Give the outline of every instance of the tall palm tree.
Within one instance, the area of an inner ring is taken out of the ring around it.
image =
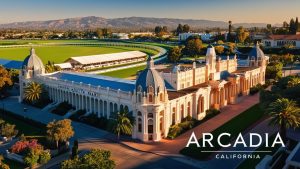
[[[25,89],[24,92],[24,96],[25,100],[32,102],[36,101],[40,99],[43,92],[43,89],[41,84],[34,82],[30,83]]]
[[[271,117],[270,125],[279,125],[280,129],[280,134],[285,144],[287,141],[286,130],[289,128],[295,128],[300,126],[300,108],[298,107],[297,106],[296,102],[285,98],[280,98],[270,104],[268,110],[269,114]]]
[[[130,116],[127,110],[122,110],[118,112],[116,116],[115,122],[113,126],[113,131],[116,135],[117,134],[119,140],[121,134],[128,134],[128,135],[132,134],[132,131],[134,122]]]

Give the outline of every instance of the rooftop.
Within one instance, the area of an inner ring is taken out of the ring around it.
[[[249,71],[257,68],[259,67],[238,67],[236,71],[232,72],[233,73],[246,73],[244,72]]]
[[[300,34],[295,34],[297,35],[271,35],[266,39],[279,40],[300,40]]]
[[[108,87],[112,89],[117,90],[119,89],[123,91],[130,91],[132,92],[135,88],[135,81],[122,79],[99,75],[92,75],[81,73],[76,72],[76,74],[71,72],[57,72],[57,73],[49,75],[46,75],[51,78],[65,80],[69,81],[73,81],[79,83],[81,82],[85,84],[90,84],[94,86],[100,86],[105,88]]]
[[[176,91],[168,91],[168,96],[169,100],[172,100],[183,96],[187,94],[189,94],[195,92],[199,90],[199,88],[207,87],[209,86],[208,83],[204,82],[206,83],[202,83],[191,87]]]
[[[85,64],[101,63],[114,61],[121,60],[136,58],[144,57],[148,55],[144,53],[139,51],[130,51],[128,52],[124,52],[107,54],[95,55],[84,56],[72,57],[70,59],[75,61],[81,64],[87,65]]]
[[[8,60],[4,59],[0,59],[0,65],[2,65],[6,68],[11,69],[21,69],[23,64],[23,63],[22,61]]]

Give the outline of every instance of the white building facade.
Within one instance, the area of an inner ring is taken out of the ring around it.
[[[20,101],[24,100],[24,88],[30,83],[34,81],[43,84],[48,92],[51,100],[58,103],[65,101],[72,105],[78,110],[83,109],[100,117],[113,118],[118,111],[125,108],[129,110],[136,119],[133,132],[132,137],[144,141],[158,141],[167,136],[170,126],[180,123],[184,117],[190,116],[198,120],[203,119],[206,115],[206,110],[213,108],[219,109],[229,104],[234,104],[239,96],[248,94],[251,87],[256,85],[265,83],[265,71],[267,59],[259,48],[259,46],[255,46],[252,53],[256,56],[250,56],[249,66],[245,68],[239,69],[237,63],[237,57],[223,59],[217,57],[213,46],[208,46],[206,57],[206,64],[198,66],[195,62],[191,65],[178,65],[172,69],[166,70],[156,70],[153,59],[150,56],[147,61],[147,68],[139,74],[137,80],[127,80],[97,75],[88,75],[83,73],[71,72],[55,72],[50,74],[46,74],[43,64],[32,48],[30,55],[24,61],[22,71],[20,74]]]
[[[282,47],[286,45],[290,45],[296,47],[296,48],[300,48],[300,34],[295,34],[297,35],[271,35],[267,38],[262,40],[263,45],[266,47]]]

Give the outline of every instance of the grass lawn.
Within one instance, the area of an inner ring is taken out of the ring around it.
[[[35,47],[37,55],[42,59],[43,63],[47,63],[49,59],[52,62],[57,63],[61,63],[68,59],[68,58],[76,56],[93,55],[100,54],[113,53],[131,51],[138,50],[146,53],[150,55],[153,55],[158,53],[154,50],[138,48],[130,47],[125,47],[119,46],[111,47],[107,46],[103,47],[95,46],[43,46],[41,47]],[[0,58],[2,59],[17,60],[22,61],[25,57],[29,55],[29,51],[30,49],[29,47],[25,47],[23,48],[0,48]]]
[[[201,147],[197,148],[195,144],[192,146],[184,148],[179,152],[183,154],[192,157],[196,159],[203,160],[207,159],[212,153],[204,153],[200,151],[215,151],[220,149],[221,148],[217,143],[217,136],[221,134],[226,132],[231,134],[231,139],[237,137],[237,135],[241,132],[245,131],[247,128],[260,119],[264,116],[264,110],[257,104],[246,110],[246,111],[235,117],[229,121],[213,131],[212,134],[214,135],[214,139],[211,143],[215,146],[213,147]],[[227,137],[222,137],[224,138],[220,141],[224,144],[230,143],[230,139]],[[201,144],[202,140],[202,139],[198,140]],[[196,133],[196,135],[198,134],[202,134],[200,133]]]
[[[125,78],[136,75],[138,71],[144,70],[146,67],[146,65],[142,65],[144,66],[141,66],[125,69],[109,72],[103,73],[101,75],[109,76],[114,77],[121,78]]]
[[[9,159],[5,158],[3,162],[8,165],[9,165],[10,169],[22,169],[26,168],[26,165],[20,163]]]
[[[1,111],[0,116],[0,118],[4,120],[5,122],[16,125],[16,129],[19,131],[18,135],[23,134],[26,136],[37,136],[45,135],[46,131],[46,126],[42,127],[42,125],[38,125],[32,122],[26,121],[18,116],[16,116],[9,112],[4,112],[4,114],[2,110],[0,110]]]
[[[19,40],[0,40],[0,45],[22,45],[33,44],[50,43],[82,43],[86,42],[84,43],[91,42],[99,42],[99,40],[78,40],[74,39],[70,40],[23,40],[17,39]]]

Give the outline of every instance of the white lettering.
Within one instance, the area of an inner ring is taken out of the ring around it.
[[[187,147],[191,146],[189,145],[192,144],[196,144],[198,148],[199,146],[200,148],[200,146],[194,132],[190,135],[192,136],[190,137],[188,142],[186,146]]]
[[[217,140],[219,145],[223,147],[229,147],[232,145],[230,143],[226,145],[222,144],[221,141],[221,137],[224,135],[226,135],[230,137],[232,135],[228,133],[223,133],[218,136],[218,140]]]
[[[236,147],[237,144],[243,144],[245,148],[246,147],[248,146],[246,144],[241,133],[240,132],[235,142],[233,147]]]

